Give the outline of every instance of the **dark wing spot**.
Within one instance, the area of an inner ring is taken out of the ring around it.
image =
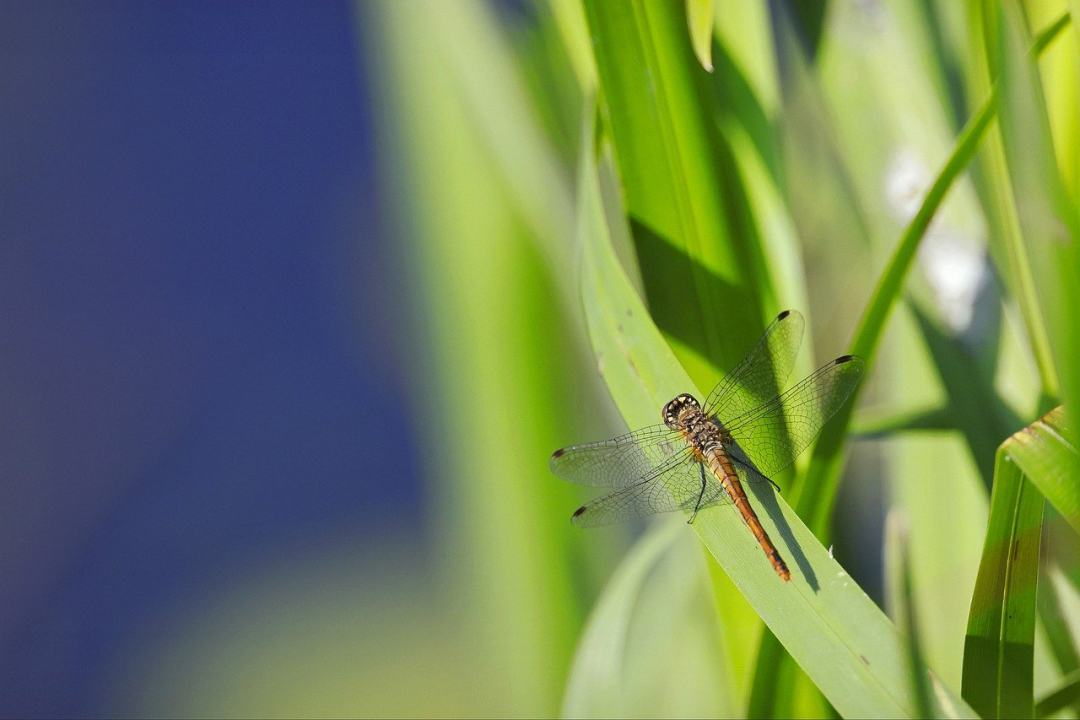
[[[865,665],[869,666],[870,664],[868,660],[865,656],[860,654],[860,656],[859,656],[861,660]]]
[[[847,354],[849,355],[844,355],[839,357],[834,360],[834,364],[842,364],[850,361],[854,359],[853,355]]]
[[[785,310],[781,312],[777,316],[776,320],[781,320],[788,316],[789,315],[791,311],[789,310]]]
[[[565,448],[561,448],[557,450],[551,455],[552,459],[556,459],[560,457],[565,454],[566,450]]]
[[[572,516],[572,518],[574,518],[578,517],[585,512],[586,508],[586,506],[582,506],[575,510]]]

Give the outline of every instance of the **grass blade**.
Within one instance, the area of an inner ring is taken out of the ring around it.
[[[768,532],[790,558],[791,583],[780,583],[738,515],[728,507],[715,507],[701,512],[692,528],[744,597],[842,716],[913,717],[919,711],[910,698],[908,666],[900,637],[890,621],[843,570],[785,502],[771,493],[754,494],[751,500]],[[679,392],[695,390],[693,384],[650,319],[643,304],[618,263],[610,243],[591,153],[585,153],[581,192],[583,244],[582,296],[589,330],[599,368],[624,419],[630,427],[653,423],[662,404]],[[949,717],[973,717],[972,710],[932,677],[934,712]]]
[[[851,345],[851,353],[863,356],[871,366],[889,316],[899,296],[918,247],[939,207],[953,184],[969,164],[997,111],[996,89],[968,122],[946,162],[923,199],[918,211],[906,227],[873,293]],[[846,442],[846,432],[860,389],[856,389],[851,398],[826,427],[815,446],[807,469],[792,493],[797,511],[819,538],[826,539],[831,535],[831,519],[843,464],[843,452]],[[757,673],[767,676],[780,676],[783,655],[770,646],[771,640],[765,636],[758,658]],[[1066,13],[1046,29],[1035,41],[1032,52],[1039,53],[1068,25],[1069,19]]]
[[[988,102],[968,124],[959,138],[956,146],[924,198],[919,210],[905,229],[872,295],[851,345],[851,353],[863,357],[871,368],[889,316],[899,296],[918,247],[933,217],[951,186],[969,162],[993,116],[993,102]],[[814,448],[810,463],[796,497],[796,507],[800,515],[823,538],[829,537],[831,516],[839,481],[846,430],[851,418],[858,389],[825,429]]]
[[[687,21],[693,49],[702,67],[709,72],[713,71],[712,52],[712,38],[714,22],[714,0],[686,0],[686,9]]]
[[[1063,407],[1058,407],[1011,437],[1008,443],[1008,452],[1011,459],[1073,529],[1080,533],[1080,485],[1075,470],[1080,462],[1080,454],[1072,439],[1075,435]]]
[[[952,152],[923,199],[918,211],[904,231],[877,284],[854,337],[850,352],[863,357],[871,368],[888,319],[898,298],[920,242],[950,188],[970,162],[997,110],[997,96],[995,91],[985,102],[964,128]],[[814,448],[809,467],[797,492],[795,505],[799,513],[820,537],[827,538],[840,474],[845,436],[859,389],[826,427]],[[1035,53],[1045,48],[1067,24],[1067,16],[1054,23],[1034,42]]]
[[[663,717],[731,716],[737,713],[737,700],[718,679],[728,674],[720,653],[710,588],[698,542],[682,528],[683,523],[671,518],[655,524],[629,552],[607,585],[590,616],[575,655],[562,709],[563,717]]]
[[[907,654],[912,696],[919,718],[933,718],[933,705],[930,693],[930,685],[919,641],[918,626],[915,610],[913,583],[908,552],[908,531],[900,516],[894,512],[887,517],[885,563],[888,586],[889,610],[904,638]]]
[[[475,713],[501,715],[524,707],[542,715],[555,712],[584,609],[576,588],[583,575],[566,560],[580,552],[580,540],[566,524],[552,519],[576,497],[572,490],[551,482],[542,464],[523,463],[522,458],[543,457],[563,434],[570,401],[554,397],[550,387],[572,385],[578,373],[565,366],[537,367],[536,358],[547,352],[554,337],[565,337],[565,318],[559,314],[555,279],[538,251],[539,236],[572,224],[572,202],[565,185],[552,178],[554,161],[547,157],[531,180],[566,199],[542,212],[524,210],[514,189],[498,179],[507,167],[488,136],[473,124],[478,96],[461,82],[468,45],[484,55],[498,80],[487,85],[487,103],[518,102],[520,88],[502,85],[514,61],[502,43],[492,44],[494,22],[485,5],[470,2],[440,3],[362,3],[359,24],[373,64],[386,69],[380,87],[381,159],[399,186],[401,229],[400,281],[410,283],[418,325],[401,331],[415,331],[417,347],[405,356],[416,379],[415,412],[431,421],[420,431],[432,505],[439,513],[433,532],[449,601],[443,609],[469,636],[479,661],[477,677],[498,678],[502,672],[519,679],[511,690],[502,681],[475,682],[469,695]],[[495,120],[502,132],[532,149],[518,148],[532,162],[538,143],[533,120],[516,115]],[[489,411],[504,404],[530,408],[530,432],[522,433]],[[486,350],[492,336],[508,344],[497,356]],[[419,46],[433,62],[415,62]],[[493,478],[514,478],[515,482],[493,482]]]
[[[1080,367],[1076,361],[1080,354],[1080,333],[1075,332],[1074,308],[1080,307],[1080,213],[1065,187],[1057,165],[1042,85],[1034,59],[1024,50],[1027,43],[1025,26],[1018,7],[1007,5],[1002,8],[998,32],[998,62],[1001,72],[1001,134],[1012,181],[1013,196],[1034,283],[1034,292],[1049,341],[1049,348],[1067,408],[1080,407]]]
[[[1037,584],[1044,500],[1008,456],[1008,440],[997,452],[988,528],[970,611],[964,650],[962,695],[983,718],[1031,717],[1033,710],[1033,658]]]
[[[1042,718],[1049,717],[1067,707],[1080,703],[1080,670],[1069,675],[1059,688],[1047,694],[1036,703],[1034,711],[1035,717]]]
[[[630,0],[624,3],[585,0],[606,120],[609,125],[630,224],[648,299],[654,317],[694,381],[708,387],[758,338],[765,320],[778,310],[756,231],[748,214],[745,193],[728,146],[715,123],[720,112],[710,77],[697,62],[688,37],[685,12],[680,4]],[[724,312],[735,306],[740,312]]]

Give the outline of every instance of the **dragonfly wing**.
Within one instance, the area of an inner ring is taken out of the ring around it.
[[[864,364],[860,358],[848,355],[835,359],[772,400],[730,420],[726,427],[731,440],[725,440],[725,447],[734,458],[768,477],[789,466],[799,454],[814,440],[822,427],[848,398],[862,375]]]
[[[719,482],[709,471],[702,472],[703,466],[688,451],[686,456],[674,458],[651,475],[631,485],[597,499],[578,509],[571,518],[574,524],[581,527],[592,527],[619,523],[628,520],[676,510],[692,510],[696,507],[705,507],[723,502],[727,496]],[[702,490],[703,476],[705,485]]]
[[[802,315],[795,310],[787,310],[779,314],[766,330],[757,344],[733,370],[715,387],[706,400],[704,411],[706,415],[717,417],[721,422],[740,415],[776,396],[790,373],[803,336],[804,322]]]
[[[656,470],[680,453],[689,454],[689,447],[680,434],[664,425],[656,425],[603,441],[573,446],[555,451],[550,460],[550,468],[554,474],[572,483],[589,486],[612,488],[626,487],[653,475]]]

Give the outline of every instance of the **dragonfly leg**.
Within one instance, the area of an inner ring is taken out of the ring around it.
[[[688,521],[688,525],[693,523],[700,508],[706,487],[706,480],[704,464],[699,463],[699,468],[701,476],[701,489],[692,514]]]

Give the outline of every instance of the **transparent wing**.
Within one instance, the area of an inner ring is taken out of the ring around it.
[[[739,462],[751,466],[765,476],[770,476],[789,466],[794,460],[817,436],[821,428],[848,398],[863,373],[864,364],[860,358],[847,355],[835,359],[772,400],[731,420],[725,427],[730,438],[725,436],[725,449]]]
[[[572,483],[595,487],[618,488],[633,484],[652,474],[674,456],[681,452],[689,454],[689,446],[679,433],[661,424],[632,432],[604,441],[572,446],[555,451],[550,460],[550,468],[554,474]]]
[[[789,375],[802,340],[804,325],[803,317],[797,311],[788,310],[779,314],[766,330],[757,344],[735,368],[715,387],[706,400],[704,411],[707,416],[715,416],[722,422],[740,415],[776,396]]]
[[[678,510],[693,510],[696,506],[705,507],[718,504],[728,497],[717,479],[708,470],[704,471],[705,488],[702,492],[703,466],[687,451],[684,457],[676,457],[650,475],[629,486],[599,498],[578,509],[571,518],[574,524],[581,527],[589,527],[613,524],[636,518]]]

